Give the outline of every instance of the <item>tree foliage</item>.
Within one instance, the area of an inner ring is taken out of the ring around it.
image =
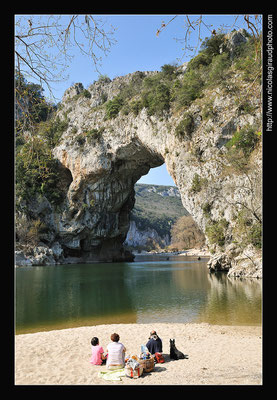
[[[180,217],[172,227],[171,232],[171,247],[179,250],[183,250],[193,248],[198,248],[205,244],[205,238],[203,232],[199,228],[191,216],[187,215],[189,216],[184,216]]]
[[[51,115],[55,109],[54,105],[46,101],[43,95],[44,89],[40,85],[29,82],[26,79],[17,69],[15,75],[15,108],[16,130],[17,136],[28,129],[31,132],[34,128],[35,124],[41,121],[46,121]]]
[[[53,116],[55,108],[50,104],[46,102],[42,94],[43,90],[40,86],[27,82],[22,76],[18,75],[17,78],[20,82],[22,90],[22,98],[17,92],[18,100],[24,103],[24,110],[28,115],[27,121],[23,112],[19,109],[17,113],[16,126],[16,158],[15,162],[16,172],[16,190],[17,206],[23,200],[28,200],[37,194],[47,195],[48,200],[54,204],[59,204],[63,198],[63,194],[58,188],[59,179],[58,172],[58,160],[55,160],[52,155],[52,149],[57,143],[61,135],[67,126],[66,121],[61,121]],[[53,118],[47,118],[51,115]]]

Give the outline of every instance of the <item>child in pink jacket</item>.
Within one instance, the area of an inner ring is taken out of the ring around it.
[[[104,351],[102,346],[99,345],[99,340],[97,337],[93,337],[91,340],[92,350],[92,354],[90,359],[90,363],[96,365],[100,365],[105,361],[107,357],[104,355]]]

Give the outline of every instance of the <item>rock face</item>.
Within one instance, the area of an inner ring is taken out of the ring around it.
[[[240,112],[232,94],[220,88],[204,92],[204,96],[194,101],[187,111],[193,120],[193,132],[190,138],[180,138],[175,132],[177,126],[184,117],[184,113],[167,111],[163,118],[155,115],[149,116],[145,108],[136,114],[120,112],[115,118],[107,119],[102,102],[115,98],[125,84],[138,74],[150,75],[156,72],[146,73],[137,72],[126,76],[94,83],[85,91],[81,84],[76,84],[65,92],[62,102],[62,107],[58,114],[60,119],[67,119],[68,127],[57,146],[53,149],[53,155],[59,160],[68,179],[66,199],[60,209],[55,209],[43,199],[37,199],[37,214],[49,227],[49,249],[55,244],[61,250],[50,256],[58,262],[79,262],[132,260],[133,256],[122,247],[130,225],[130,212],[134,205],[134,184],[153,167],[159,166],[165,163],[169,172],[180,192],[183,205],[193,217],[204,233],[210,221],[225,221],[224,230],[224,245],[209,243],[215,255],[210,264],[211,269],[218,269],[220,265],[239,275],[238,269],[243,269],[242,252],[238,245],[233,253],[223,257],[224,250],[232,243],[233,231],[241,204],[258,210],[261,202],[261,149],[257,150],[253,159],[254,168],[246,174],[227,173],[221,161],[225,150],[224,144],[231,139],[234,132],[248,125],[260,124],[261,117],[259,99],[253,95],[251,99],[251,112]],[[255,254],[255,274],[261,276],[261,258],[259,250],[253,250]],[[204,119],[203,111],[207,105],[207,98],[212,112]]]
[[[142,231],[137,228],[135,221],[130,221],[130,225],[125,242],[126,245],[133,247],[145,247],[150,245],[148,244],[154,244],[156,247],[157,245],[161,248],[165,248],[164,247],[169,245],[170,243],[170,238],[168,234],[164,236],[160,236],[155,229],[147,229]]]
[[[229,257],[225,254],[220,254],[213,257],[213,258],[208,261],[207,265],[211,272],[220,271],[229,271],[229,270],[231,266],[231,261]]]
[[[157,250],[162,249],[171,244],[171,231],[172,227],[180,217],[189,214],[182,205],[180,194],[176,186],[171,186],[144,184],[135,184],[135,205],[131,213],[130,220],[130,227],[124,244],[132,251],[151,250]]]
[[[238,31],[234,31],[228,34],[227,37],[228,41],[227,42],[227,47],[229,50],[231,59],[233,59],[235,50],[241,43],[245,43],[247,40],[246,35],[246,31],[243,29],[239,29]]]

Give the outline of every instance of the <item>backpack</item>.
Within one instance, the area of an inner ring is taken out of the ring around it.
[[[165,361],[163,357],[162,353],[156,352],[155,355],[156,363],[164,363]]]

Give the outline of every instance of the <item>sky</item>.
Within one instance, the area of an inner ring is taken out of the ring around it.
[[[180,64],[189,60],[195,53],[187,51],[185,55],[183,49],[184,45],[181,41],[184,37],[186,22],[184,15],[178,15],[157,37],[156,33],[163,21],[166,25],[176,15],[131,15],[127,14],[121,15],[106,15],[94,15],[96,19],[101,20],[104,25],[105,30],[110,30],[111,25],[115,30],[112,37],[117,41],[111,47],[110,51],[107,56],[103,55],[102,63],[99,67],[100,74],[107,75],[110,79],[137,71],[151,71],[160,70],[162,65],[174,63]],[[74,83],[81,82],[86,88],[99,78],[99,72],[96,71],[92,62],[88,57],[81,55],[77,48],[72,53],[74,57],[67,70],[68,79],[55,85],[53,92],[58,101],[61,99],[65,90]],[[235,20],[236,16],[232,15],[203,15],[203,21],[209,28],[208,30],[204,24],[201,25],[201,36],[204,38],[211,35],[211,30],[222,27],[227,30],[231,30],[235,21],[235,28],[246,27],[242,15]],[[195,46],[197,42],[198,30],[195,28],[190,36],[190,45]],[[69,20],[70,16],[64,15],[65,22]],[[197,16],[189,15],[190,20],[194,20]]]
[[[99,78],[99,73],[106,75],[111,79],[137,71],[159,71],[163,65],[175,63],[179,65],[191,59],[195,54],[194,52],[184,51],[184,37],[187,21],[185,15],[153,14],[111,14],[94,15],[94,18],[101,20],[105,29],[109,31],[111,26],[115,29],[112,37],[117,41],[112,45],[107,56],[102,54],[102,64],[98,66],[99,72],[95,71],[95,67],[90,58],[81,55],[77,48],[72,51],[73,58],[66,71],[67,79],[59,83],[53,84],[52,89],[56,103],[60,101],[66,89],[75,83],[81,82],[86,88]],[[238,16],[216,14],[218,15],[202,15],[201,36],[203,38],[211,36],[211,30],[216,30],[221,27],[228,31],[242,27],[247,28],[242,15]],[[176,185],[164,166],[151,169],[148,175],[141,178],[140,183],[146,183],[166,185]],[[198,42],[198,26],[191,30],[190,45],[195,46]],[[156,33],[163,23],[166,24],[173,19],[157,36]],[[189,20],[193,21],[200,16],[189,15]],[[64,22],[70,20],[70,15],[63,15]],[[48,98],[46,87],[44,94]],[[26,24],[29,16],[25,15]]]

